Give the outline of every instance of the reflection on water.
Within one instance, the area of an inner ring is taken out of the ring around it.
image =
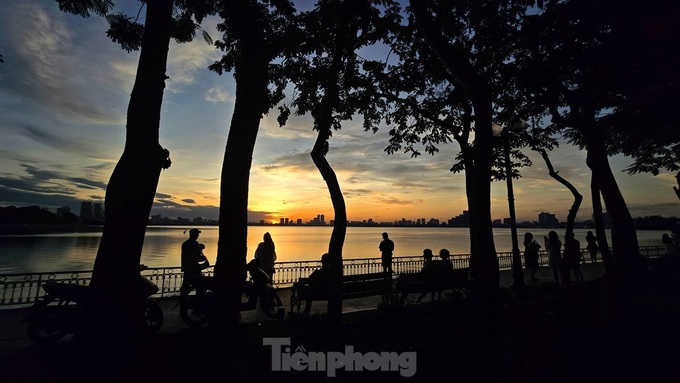
[[[11,273],[90,270],[94,263],[100,239],[102,233],[70,233],[61,234],[14,236],[0,236],[0,273]],[[349,227],[343,249],[343,257],[347,259],[358,258],[378,258],[380,254],[378,248],[382,231],[387,231],[395,244],[394,256],[420,256],[424,248],[430,248],[436,253],[442,248],[447,248],[454,254],[469,254],[469,236],[467,228],[431,228]],[[276,245],[278,261],[318,260],[328,248],[328,242],[332,231],[332,227],[252,226],[248,230],[248,259],[252,258],[256,247],[265,232],[270,232]],[[180,265],[180,250],[182,242],[189,237],[185,227],[149,227],[145,239],[141,261],[151,267],[171,267]],[[206,244],[205,255],[214,265],[217,249],[218,227],[202,227],[199,242]],[[497,251],[511,251],[510,229],[494,229],[494,238]],[[638,231],[638,239],[641,246],[660,245],[663,231]],[[533,236],[542,244],[542,237],[547,235],[549,229],[532,229]],[[576,237],[584,248],[586,230],[575,230]],[[519,228],[519,245],[523,251],[521,241],[526,230]],[[559,235],[563,236],[564,230],[558,230]]]

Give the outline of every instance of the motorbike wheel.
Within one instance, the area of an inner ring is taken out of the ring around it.
[[[280,307],[284,306],[280,298],[275,291],[271,290],[272,291],[268,291],[260,296],[260,305],[265,315],[270,318],[275,319],[280,319],[279,314]]]
[[[41,312],[34,315],[27,323],[27,334],[30,340],[37,344],[48,345],[55,344],[67,336],[70,333],[63,327],[65,311],[63,307],[47,307]]]
[[[180,303],[180,314],[182,319],[186,324],[190,326],[195,327],[201,326],[207,322],[208,318],[208,312],[205,310],[206,302],[202,302],[201,298],[194,296],[187,296],[184,302]]]
[[[145,322],[148,329],[156,333],[161,327],[164,319],[162,310],[156,301],[152,299],[147,299],[145,303],[145,310],[144,314],[145,318]]]

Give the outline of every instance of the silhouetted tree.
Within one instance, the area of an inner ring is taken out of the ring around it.
[[[460,26],[450,22],[449,16],[452,10],[460,10],[450,3],[433,3],[423,0],[411,0],[409,3],[418,29],[446,70],[455,80],[469,100],[474,112],[475,139],[472,154],[474,166],[472,173],[472,188],[474,195],[471,224],[474,228],[474,234],[472,238],[472,252],[477,258],[476,272],[477,284],[475,293],[482,318],[491,325],[489,329],[495,328],[495,321],[498,317],[498,263],[491,225],[490,196],[490,186],[494,139],[492,133],[493,111],[492,106],[494,98],[489,80],[475,65],[472,47],[466,49],[447,38],[445,33]],[[474,16],[491,15],[490,11],[503,9],[503,5],[481,5],[471,8]],[[486,47],[482,44],[473,47],[481,51]],[[455,35],[462,35],[464,31],[456,30]],[[489,50],[488,54],[501,53]]]
[[[215,268],[217,317],[213,318],[212,323],[218,331],[228,334],[239,322],[241,291],[246,278],[247,236],[247,218],[249,178],[252,161],[252,155],[261,118],[274,105],[283,98],[282,90],[285,83],[281,80],[280,71],[272,61],[284,52],[288,38],[286,26],[294,10],[290,2],[284,0],[260,1],[237,1],[226,0],[218,2],[219,15],[223,20],[217,29],[224,34],[222,41],[216,41],[216,46],[225,52],[223,58],[209,67],[219,74],[233,70],[236,83],[236,98],[222,167],[220,193],[219,236]],[[267,87],[274,83],[272,91]]]
[[[128,51],[141,48],[136,78],[128,106],[125,147],[108,183],[105,198],[105,221],[102,236],[94,265],[91,286],[97,298],[93,300],[93,312],[96,316],[89,322],[92,326],[90,335],[107,335],[110,342],[122,344],[137,340],[136,336],[143,327],[143,301],[139,297],[139,267],[144,237],[149,215],[156,191],[161,170],[170,167],[169,152],[159,144],[160,115],[166,76],[167,55],[170,37],[174,34],[179,42],[192,38],[195,26],[193,22],[187,25],[173,19],[173,0],[163,0],[148,2],[146,6],[146,20],[144,26],[121,14],[114,15],[108,13],[114,3],[107,0],[57,0],[61,10],[88,18],[91,12],[105,16],[110,26],[107,35]]]
[[[375,44],[387,32],[382,26],[381,7],[386,13],[385,19],[391,19],[399,8],[391,1],[369,2],[350,0],[346,1],[319,1],[313,10],[303,13],[300,19],[304,40],[286,64],[291,80],[296,87],[297,96],[290,104],[298,115],[310,113],[314,121],[314,128],[318,133],[311,155],[313,161],[327,185],[335,213],[333,229],[329,243],[328,252],[331,257],[331,270],[334,271],[328,308],[329,318],[334,321],[340,321],[342,303],[339,292],[343,268],[342,254],[347,224],[346,206],[336,174],[326,158],[332,131],[340,129],[342,120],[350,120],[354,114],[364,112],[373,106],[364,101],[362,92],[357,92],[363,60],[356,52],[359,48]],[[279,122],[284,125],[290,112],[290,107],[285,105],[280,108]]]
[[[618,152],[628,153],[638,158],[630,171],[648,170],[653,172],[663,165],[673,170],[679,142],[677,131],[669,128],[677,124],[676,107],[664,113],[651,100],[659,100],[651,94],[668,94],[669,89],[677,88],[677,70],[668,70],[668,63],[661,63],[660,57],[668,54],[677,57],[677,50],[670,48],[672,36],[677,36],[677,28],[668,16],[677,5],[659,2],[654,5],[634,3],[624,8],[612,1],[585,2],[580,1],[548,1],[542,10],[526,20],[525,35],[518,41],[523,48],[517,51],[517,62],[524,74],[517,82],[532,96],[532,102],[551,111],[554,124],[574,143],[587,150],[587,163],[593,174],[593,185],[601,194],[612,219],[614,256],[618,267],[628,281],[635,281],[643,268],[633,221],[608,162],[608,156]],[[650,26],[660,20],[659,40],[647,33]],[[650,129],[645,129],[642,116],[650,117]],[[661,49],[662,54],[648,49],[650,45]],[[658,78],[657,70],[666,74]],[[593,193],[594,205],[599,197]],[[633,144],[637,151],[634,155],[631,150]],[[600,248],[604,249],[606,244],[600,243]]]
[[[555,171],[551,161],[545,148],[531,148],[540,154],[544,160],[549,171],[549,175],[567,188],[571,192],[574,197],[574,201],[569,210],[567,217],[567,224],[564,238],[570,238],[570,235],[573,234],[575,219],[581,203],[583,199],[583,197],[578,191],[575,186],[563,177],[559,175],[559,171]],[[570,270],[566,263],[562,269],[562,279],[564,288],[570,286]]]
[[[159,145],[160,112],[166,77],[165,73],[172,20],[173,0],[148,2],[146,19],[137,73],[128,108],[126,141],[124,150],[107,185],[105,200],[105,219],[103,232],[94,266],[91,285],[99,296],[98,301],[102,320],[97,326],[105,326],[117,343],[123,341],[134,334],[133,329],[142,328],[143,300],[139,299],[139,267],[143,241],[161,170],[170,167],[169,152]]]

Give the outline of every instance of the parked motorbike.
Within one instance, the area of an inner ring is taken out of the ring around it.
[[[246,266],[251,278],[244,283],[240,311],[246,311],[255,310],[259,300],[260,307],[266,316],[273,319],[283,319],[285,315],[285,309],[268,276],[258,266],[256,262],[251,262]],[[214,297],[214,277],[202,276],[189,284],[186,295],[180,297],[180,314],[183,321],[190,326],[200,326],[206,323],[213,307]]]
[[[94,299],[90,286],[49,281],[41,285],[47,294],[34,303],[24,319],[27,324],[27,336],[34,342],[40,344],[53,344],[75,334],[78,329],[82,328],[86,319],[84,307]],[[159,305],[151,296],[160,290],[155,284],[141,275],[140,282],[140,292],[145,302],[144,314],[146,327],[151,331],[158,331],[163,323],[163,312]],[[141,270],[147,267],[140,265]]]

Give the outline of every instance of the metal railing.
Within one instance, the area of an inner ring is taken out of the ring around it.
[[[45,294],[42,285],[48,281],[86,285],[91,282],[92,270],[84,271],[70,271],[39,273],[21,273],[0,275],[0,307],[32,304]],[[166,267],[148,268],[140,273],[157,285],[160,291],[154,296],[158,298],[178,296],[183,280],[183,274],[181,268],[177,267]],[[295,261],[293,262],[280,262],[275,265],[274,284],[277,288],[289,287],[301,277],[307,277],[315,270],[321,267],[320,261]],[[347,275],[381,272],[382,268],[380,258],[343,259],[343,273]],[[393,257],[392,269],[396,274],[420,272],[423,264],[422,256]],[[665,253],[665,246],[640,246],[640,253],[649,258],[659,257]],[[507,252],[497,252],[500,270],[509,270],[512,265],[512,252]],[[459,254],[450,256],[455,268],[469,268],[469,254]],[[546,250],[540,250],[539,255],[539,266],[548,266],[548,256]],[[583,248],[584,262],[590,263],[590,258]],[[213,271],[212,267],[204,270],[204,275],[212,275]]]

